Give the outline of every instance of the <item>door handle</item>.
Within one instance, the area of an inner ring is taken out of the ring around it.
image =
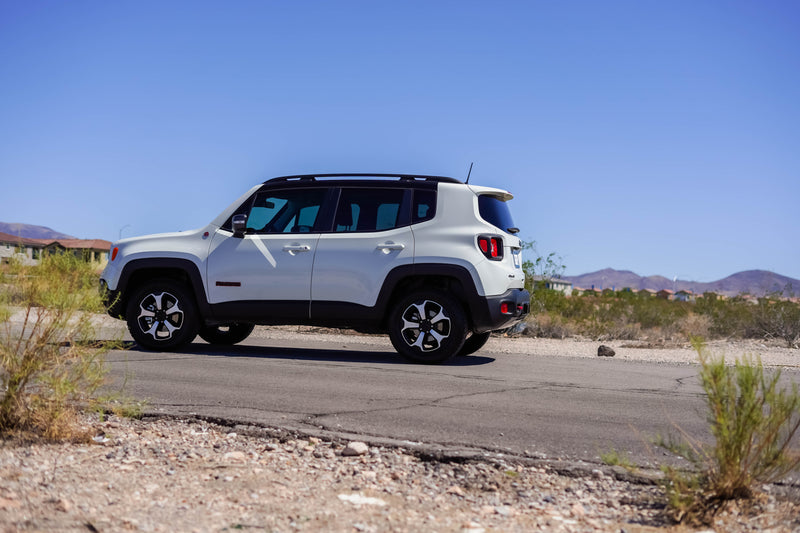
[[[311,250],[311,245],[285,245],[282,249],[286,252],[290,253],[291,255],[295,255],[296,253],[303,252],[307,252]]]
[[[405,245],[401,243],[395,243],[390,241],[377,246],[377,249],[381,250],[385,253],[389,253],[391,251],[397,251],[405,249]]]

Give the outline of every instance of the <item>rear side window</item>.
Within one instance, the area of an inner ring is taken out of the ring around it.
[[[333,228],[334,232],[371,232],[391,229],[408,224],[408,202],[403,200],[406,198],[405,189],[379,188],[371,189],[367,188],[342,188]]]
[[[435,215],[436,209],[436,191],[418,189],[414,191],[414,198],[412,210],[412,223],[416,224],[417,223],[432,219]]]
[[[515,227],[508,205],[508,203],[497,197],[488,195],[481,195],[478,199],[480,216],[486,221],[502,230],[506,232]]]

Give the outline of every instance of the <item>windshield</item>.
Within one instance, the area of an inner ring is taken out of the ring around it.
[[[508,205],[508,203],[497,197],[489,195],[481,195],[478,200],[479,204],[479,211],[480,215],[484,220],[506,232],[515,227]]]

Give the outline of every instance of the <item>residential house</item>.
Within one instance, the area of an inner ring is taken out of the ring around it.
[[[540,286],[543,284],[546,289],[554,290],[562,293],[568,296],[571,296],[573,287],[571,282],[562,279],[542,277],[543,276],[535,276],[533,277],[535,285]]]
[[[20,237],[0,232],[0,261],[7,262],[13,257],[20,259],[25,264],[37,264],[42,254],[58,252],[69,252],[87,261],[102,263],[107,261],[111,242],[99,239],[33,239]]]
[[[692,290],[685,289],[677,291],[674,295],[673,299],[676,301],[695,301],[695,295]]]
[[[67,239],[51,240],[43,239],[44,247],[44,251],[47,253],[56,251],[61,252],[69,251],[78,257],[88,261],[100,263],[107,262],[111,243],[112,242],[100,239]]]
[[[656,297],[668,300],[672,300],[674,297],[674,291],[667,289],[662,289],[656,293]]]
[[[24,238],[5,233],[0,232],[0,263],[8,263],[13,257],[19,260],[24,264],[37,264],[40,257],[44,246],[38,239],[32,239]]]

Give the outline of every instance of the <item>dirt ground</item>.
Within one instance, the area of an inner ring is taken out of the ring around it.
[[[89,439],[79,443],[42,444],[12,438],[0,441],[0,531],[223,531],[446,532],[535,531],[592,532],[708,531],[727,532],[763,531],[800,532],[800,493],[796,487],[777,485],[760,486],[756,500],[728,503],[711,525],[699,528],[673,525],[666,511],[664,493],[653,480],[653,473],[632,473],[618,466],[573,467],[543,463],[519,463],[495,454],[481,458],[443,460],[417,454],[415,450],[343,440],[326,440],[273,428],[218,424],[198,417],[190,419],[147,417],[140,420],[84,414],[80,422]],[[598,343],[570,340],[492,338],[486,349],[546,356],[595,357]],[[619,358],[691,363],[696,355],[687,347],[654,350],[613,344]],[[797,366],[799,351],[751,344],[744,346],[716,346],[729,354],[762,352],[767,366]],[[320,335],[312,330],[266,329],[254,332],[260,336]],[[348,343],[357,343],[360,337],[348,336]]]
[[[515,531],[612,532],[687,531],[693,528],[673,526],[665,512],[662,489],[616,466],[564,472],[546,465],[516,464],[496,457],[483,461],[443,462],[413,455],[409,450],[286,434],[274,428],[226,427],[195,419],[147,418],[140,420],[101,417],[87,414],[82,421],[91,438],[88,443],[34,444],[8,440],[0,444],[0,531],[259,531],[412,532],[425,531],[464,532]],[[767,486],[749,510],[738,503],[730,504],[709,529],[720,532],[769,531],[800,531],[800,498],[779,486]]]

